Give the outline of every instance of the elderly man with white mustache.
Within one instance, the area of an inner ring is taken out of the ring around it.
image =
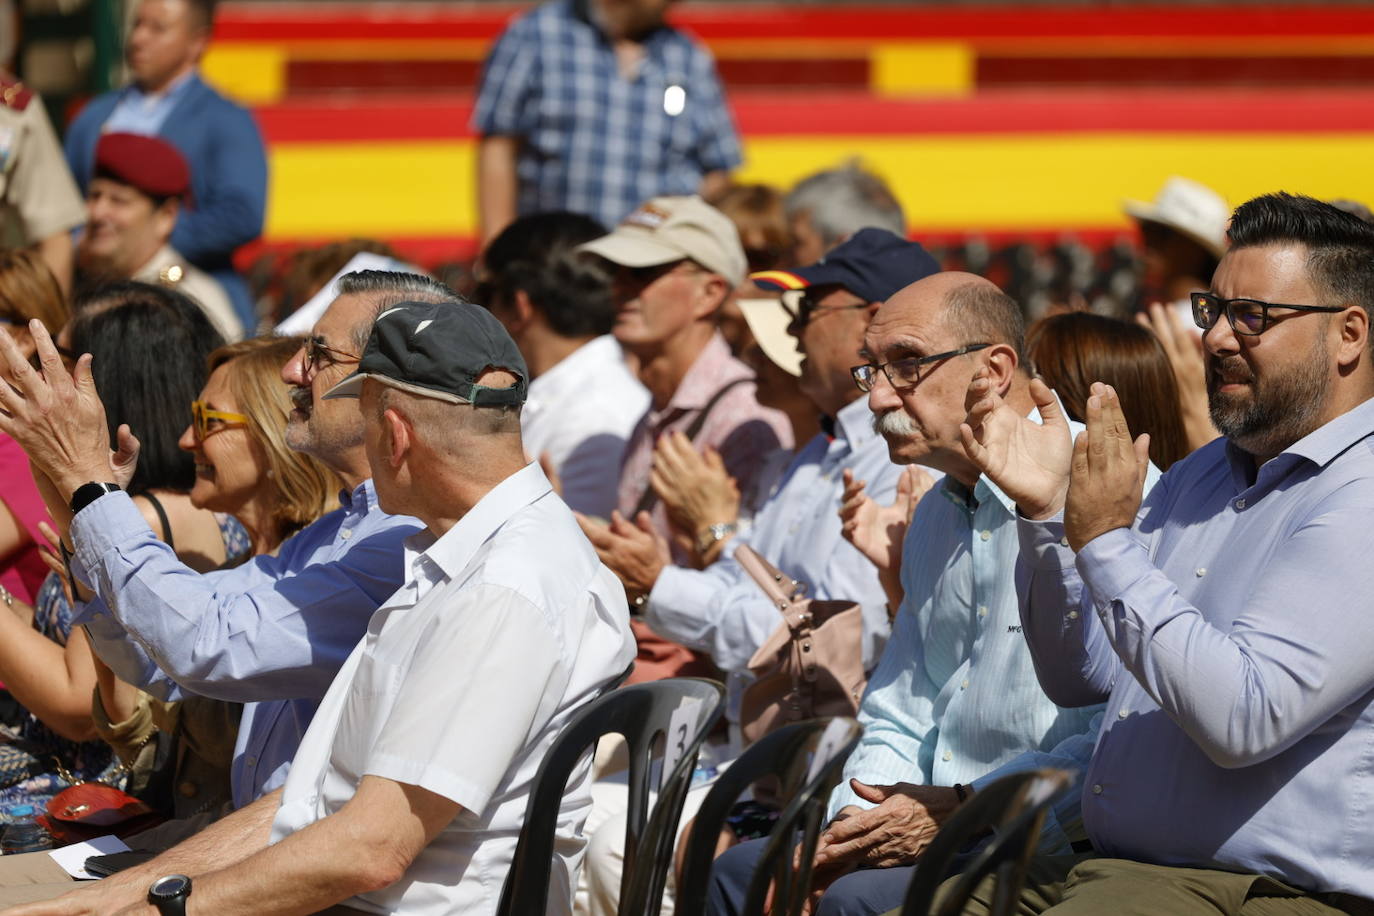
[[[960,436],[971,379],[981,370],[1002,399],[1024,415],[1034,414],[1023,347],[1024,324],[1018,305],[989,281],[970,274],[945,271],[916,282],[890,297],[871,320],[854,374],[895,463],[923,465],[945,476],[918,504],[905,538],[900,574],[904,594],[889,642],[862,702],[859,718],[866,731],[830,801],[831,824],[824,829],[816,856],[816,914],[882,913],[901,905],[912,865],[948,816],[980,786],[1010,772],[1054,765],[1080,771],[1091,753],[1099,708],[1061,709],[1040,688],[1021,629],[1014,575],[1019,550],[1015,503],[980,473],[965,452]],[[739,914],[760,841],[727,851],[713,871],[709,913]],[[1081,835],[1077,795],[1071,792],[1050,812],[1043,848],[1064,851]]]

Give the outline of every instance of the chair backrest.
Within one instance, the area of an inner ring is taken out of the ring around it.
[[[1065,770],[1045,769],[1009,775],[982,789],[952,815],[926,849],[915,869],[900,916],[934,916],[935,895],[942,882],[948,877],[958,856],[976,839],[991,830],[997,831],[992,841],[972,858],[949,896],[941,902],[939,913],[959,913],[980,879],[997,869],[999,877],[996,898],[1003,906],[1014,902],[1028,861],[1035,848],[1048,806],[1073,782],[1073,775]]]
[[[863,729],[851,717],[809,720],[784,726],[756,741],[719,777],[697,812],[687,844],[675,905],[677,916],[699,916],[704,912],[707,888],[718,837],[736,800],[752,784],[770,775],[780,779],[782,798],[790,799],[776,822],[752,880],[743,913],[761,913],[771,879],[777,881],[779,892],[774,899],[773,913],[798,912],[810,881],[811,861],[830,791],[839,779],[846,758],[857,743]],[[794,836],[800,831],[803,850],[799,867],[793,875]]]
[[[654,832],[672,831],[679,817],[701,743],[724,709],[724,688],[714,680],[678,678],[617,688],[588,703],[561,731],[536,773],[521,834],[503,891],[498,916],[529,916],[546,913],[557,818],[568,781],[579,765],[589,765],[588,753],[598,739],[609,734],[623,735],[629,751],[628,800],[626,816],[625,881],[622,885],[622,914],[656,911],[668,869],[649,851],[663,844]],[[648,822],[651,760],[659,735],[672,763],[661,779],[653,822]],[[641,880],[644,886],[634,910],[626,909],[626,888],[643,860],[649,871]]]

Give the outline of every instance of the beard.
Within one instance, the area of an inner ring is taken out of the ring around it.
[[[1330,356],[1324,338],[1319,336],[1308,354],[1286,373],[1274,373],[1269,378],[1257,378],[1243,358],[1237,355],[1220,358],[1209,357],[1206,378],[1211,420],[1218,430],[1246,452],[1265,458],[1273,457],[1317,428],[1330,385]],[[1248,391],[1220,392],[1221,383],[1247,383]]]

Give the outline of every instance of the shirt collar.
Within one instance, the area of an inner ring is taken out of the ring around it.
[[[377,495],[373,482],[370,478],[363,481],[351,491],[341,490],[339,494],[339,500],[341,507],[351,514],[364,515],[377,508]]]
[[[410,546],[423,552],[425,557],[441,569],[450,579],[462,572],[478,549],[516,512],[552,491],[552,486],[537,462],[531,462],[519,471],[509,476],[490,491],[448,531],[436,540],[428,530],[412,537]]]
[[[196,78],[196,69],[192,70],[177,79],[166,89],[159,93],[146,93],[134,83],[129,84],[128,92],[136,99],[144,100],[149,99],[157,99],[171,101],[176,99],[187,90]]]
[[[749,374],[747,368],[734,360],[728,345],[720,333],[716,331],[682,379],[666,407],[660,415],[676,410],[703,409],[715,393],[728,383]]]
[[[873,429],[873,415],[868,406],[866,397],[859,397],[839,410],[834,419],[834,432],[849,443],[852,450],[859,450],[870,441],[878,437],[878,433]]]
[[[1240,489],[1246,489],[1253,477],[1256,484],[1268,478],[1270,472],[1279,471],[1304,459],[1321,468],[1325,467],[1355,444],[1374,433],[1374,399],[1369,399],[1325,424],[1294,443],[1261,468],[1254,468],[1254,458],[1227,438],[1225,446],[1225,456]]]

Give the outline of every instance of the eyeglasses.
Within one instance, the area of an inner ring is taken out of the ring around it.
[[[212,435],[233,428],[243,428],[248,424],[249,418],[243,414],[221,411],[211,408],[204,401],[196,400],[191,403],[194,436],[197,443],[203,442]]]
[[[306,339],[303,345],[304,357],[303,367],[306,374],[311,374],[329,366],[340,363],[359,363],[361,356],[327,346],[321,337],[317,335]]]
[[[953,350],[923,357],[908,357],[895,360],[880,365],[866,364],[851,368],[852,377],[860,391],[869,392],[876,383],[878,370],[881,370],[895,391],[914,387],[921,379],[921,367],[954,357],[963,355],[993,346],[989,343],[976,343]]]
[[[780,301],[783,307],[797,324],[798,329],[806,327],[813,317],[819,314],[849,310],[866,309],[870,303],[864,302],[841,305],[823,306],[805,290],[788,290],[783,293]]]
[[[1263,333],[1275,319],[1270,316],[1269,309],[1286,309],[1307,312],[1341,312],[1346,307],[1271,303],[1247,298],[1225,299],[1209,293],[1195,292],[1190,294],[1193,316],[1196,325],[1205,331],[1213,327],[1224,311],[1234,332],[1239,335],[1257,336]]]

